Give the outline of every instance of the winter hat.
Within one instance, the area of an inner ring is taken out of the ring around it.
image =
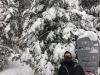
[[[68,52],[72,55],[72,59],[75,59],[76,55],[75,50],[69,50],[65,51],[64,55],[67,51]]]

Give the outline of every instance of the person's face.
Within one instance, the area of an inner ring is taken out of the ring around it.
[[[71,60],[72,60],[72,55],[70,53],[66,53],[64,56],[64,60],[68,61]]]

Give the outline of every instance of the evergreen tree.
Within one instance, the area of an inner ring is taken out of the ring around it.
[[[15,55],[13,59],[19,60],[20,59],[22,63],[26,63],[28,65],[33,69],[34,75],[57,75],[57,71],[59,67],[59,65],[63,58],[63,55],[66,50],[70,50],[72,52],[73,56],[74,59],[75,57],[75,46],[77,37],[81,35],[86,31],[92,31],[96,33],[97,34],[98,32],[95,27],[98,23],[99,22],[94,23],[97,18],[97,17],[92,14],[92,15],[89,14],[84,6],[88,7],[87,6],[83,1],[75,0],[0,0],[0,14],[2,14],[0,17],[0,44],[10,47],[12,50],[13,48],[13,53],[15,53]],[[91,5],[91,7],[93,6],[95,5]]]

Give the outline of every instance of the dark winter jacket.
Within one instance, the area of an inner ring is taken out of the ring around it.
[[[72,62],[68,63],[64,61],[65,62],[61,63],[61,67],[59,69],[58,75],[85,75],[85,73],[83,69],[80,65],[75,62],[71,61]]]

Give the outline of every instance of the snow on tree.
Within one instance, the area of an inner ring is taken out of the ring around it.
[[[15,0],[6,0],[4,1],[8,3],[6,4],[5,2],[5,7],[2,6],[3,3],[0,0],[0,13],[4,14],[0,16],[0,44],[8,46],[12,49],[13,49],[13,55],[12,60],[15,61],[20,60],[20,62],[28,65],[31,67],[34,73],[34,75],[42,75],[40,74],[47,75],[57,75],[57,73],[60,63],[63,59],[63,55],[66,50],[67,52],[67,50],[71,52],[73,56],[73,59],[75,59],[75,50],[76,40],[79,36],[84,34],[85,31],[95,32],[96,36],[98,32],[95,27],[99,21],[96,23],[93,22],[97,19],[94,15],[88,14],[87,13],[87,8],[84,8],[84,4],[85,5],[83,1],[74,0],[23,0],[19,1]],[[98,10],[96,6],[96,10]]]
[[[31,55],[32,53],[32,58],[30,58],[30,60],[27,59],[27,61],[32,61],[33,59],[34,63],[32,68],[33,68],[36,74],[41,74],[52,75],[56,74],[55,70],[57,70],[61,60],[63,59],[63,55],[66,50],[70,50],[72,53],[74,58],[75,56],[75,51],[74,53],[75,45],[75,35],[72,33],[77,31],[77,26],[70,22],[72,17],[73,19],[74,17],[78,18],[78,14],[77,16],[70,17],[70,15],[74,14],[76,14],[71,11],[70,11],[74,4],[72,6],[70,1],[66,1],[66,4],[69,4],[68,9],[70,10],[67,12],[66,13],[67,8],[66,10],[62,7],[59,5],[60,3],[60,1],[59,1],[50,7],[46,6],[45,4],[36,5],[36,8],[35,5],[34,5],[33,9],[32,9],[28,11],[25,10],[24,13],[26,16],[25,23],[23,25],[24,30],[22,34],[21,40],[19,42],[22,47],[24,46],[26,48],[28,47],[30,49],[29,51]],[[50,69],[46,69],[46,67],[49,68],[48,64],[49,62],[49,65],[54,66]],[[44,12],[40,10],[44,9],[43,7],[46,7],[45,8]],[[33,63],[29,63],[30,65]],[[45,71],[47,70],[48,71],[48,72]],[[58,2],[58,5],[55,4],[57,4]],[[37,8],[39,9],[34,9]],[[32,3],[34,4],[34,2]],[[26,51],[26,49],[24,50]],[[45,57],[46,55],[46,59]],[[47,72],[48,74],[46,74]],[[77,19],[76,20],[77,22]]]
[[[93,26],[93,22],[94,18],[93,16],[88,14],[84,11],[80,11],[80,9],[78,1],[71,1],[65,0],[67,1],[62,0],[58,1],[59,2],[53,0],[51,1],[45,0],[45,2],[41,0],[42,1],[38,0],[39,1],[33,1],[33,2],[29,8],[30,9],[25,9],[25,11],[23,11],[23,15],[24,19],[23,24],[23,30],[22,35],[18,42],[20,46],[19,46],[23,51],[21,58],[22,62],[24,62],[29,65],[30,65],[33,70],[34,70],[34,74],[38,74],[39,75],[43,74],[50,75],[55,75],[57,74],[57,70],[59,67],[60,62],[62,61],[64,52],[67,50],[73,53],[73,58],[75,58],[75,44],[76,38],[84,33],[84,31],[89,31],[87,30],[93,31],[94,27]],[[66,8],[63,6],[67,6],[67,8]],[[27,55],[22,55],[25,53]],[[24,56],[28,58],[23,58]],[[65,5],[62,5],[63,3]],[[31,57],[27,57],[27,56],[29,56]],[[28,47],[28,51],[27,49]],[[30,56],[31,54],[32,56]],[[62,1],[62,4],[61,3]],[[77,12],[78,11],[80,12]],[[28,55],[27,54],[28,52]]]

